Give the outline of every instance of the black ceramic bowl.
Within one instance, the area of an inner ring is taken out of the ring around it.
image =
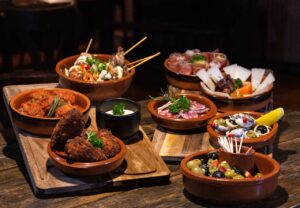
[[[140,105],[134,101],[128,99],[122,98],[113,98],[115,99],[111,99],[105,100],[99,104],[96,108],[96,114],[97,124],[99,128],[103,128],[111,130],[112,134],[119,138],[124,139],[134,135],[135,134],[139,131],[140,119],[141,116],[140,111]],[[114,105],[119,104],[117,103],[121,103],[125,104],[125,110],[129,110],[134,112],[131,113],[126,115],[121,115],[121,116],[109,114],[108,111],[111,111]]]

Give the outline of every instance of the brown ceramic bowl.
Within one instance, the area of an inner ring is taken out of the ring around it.
[[[257,138],[249,139],[244,139],[243,141],[243,145],[246,146],[251,146],[255,149],[258,149],[266,146],[272,143],[274,140],[276,136],[278,129],[278,123],[275,123],[272,127],[272,129],[268,134],[261,136]],[[217,115],[209,120],[207,127],[207,130],[210,136],[211,141],[218,146],[218,137],[222,135],[221,134],[213,129],[212,125],[213,121],[220,118],[238,113],[245,113],[249,114],[255,118],[259,117],[264,114],[258,112],[244,111],[232,111],[230,112],[224,113]],[[237,139],[238,143],[241,140]]]
[[[130,70],[129,74],[121,78],[122,79],[104,81],[102,82],[87,82],[70,78],[65,75],[64,70],[66,68],[70,68],[74,63],[79,56],[80,55],[74,55],[61,60],[57,63],[55,68],[56,72],[59,76],[59,83],[63,88],[67,88],[75,90],[84,94],[92,100],[90,101],[98,102],[106,99],[119,97],[127,91],[131,84],[133,77],[135,73],[135,69]],[[111,55],[101,54],[94,54],[95,57],[101,60],[106,61],[111,57]]]
[[[112,171],[121,165],[125,157],[126,151],[126,147],[125,145],[120,139],[116,138],[117,142],[119,143],[121,147],[121,151],[113,157],[106,160],[94,162],[77,162],[71,163],[67,162],[67,160],[59,155],[56,151],[52,149],[50,143],[48,145],[47,149],[49,156],[49,158],[53,165],[63,172],[70,175],[75,176],[86,176],[97,175],[107,173]]]
[[[216,115],[217,111],[217,109],[214,103],[207,98],[196,94],[180,94],[177,96],[184,95],[188,98],[188,99],[193,100],[205,105],[211,109],[206,113],[201,115],[197,118],[193,119],[179,119],[169,118],[159,115],[157,111],[157,108],[161,106],[164,102],[156,100],[151,100],[148,104],[147,106],[153,120],[161,126],[169,129],[178,130],[188,130],[197,128],[203,126],[207,124],[207,120],[211,118]]]
[[[241,148],[241,152],[239,153],[235,153],[225,151],[221,148],[218,149],[219,153],[219,161],[224,161],[228,162],[231,166],[231,167],[235,167],[239,170],[244,171],[250,171],[254,170],[255,162],[255,150],[249,147],[243,146]],[[235,145],[233,148],[235,149]]]
[[[21,129],[34,134],[42,135],[46,135],[48,136],[52,134],[52,132],[60,118],[37,117],[21,114],[18,109],[22,103],[30,99],[29,95],[41,89],[35,89],[31,90],[27,90],[19,93],[12,98],[9,103],[12,114],[13,122]],[[87,121],[89,116],[88,114],[91,104],[89,98],[82,94],[78,92],[72,90],[59,88],[43,88],[43,90],[50,90],[48,91],[56,90],[74,93],[75,97],[75,101],[76,105],[78,105],[82,108],[82,112],[83,118],[85,122]]]
[[[242,204],[254,202],[269,197],[273,193],[277,186],[278,182],[278,177],[280,169],[278,162],[268,156],[259,153],[255,153],[255,165],[259,172],[263,174],[263,176],[259,178],[235,179],[216,178],[205,176],[200,176],[195,174],[189,170],[186,166],[187,162],[193,159],[199,158],[203,158],[210,150],[198,152],[184,158],[181,162],[181,168],[183,176],[183,184],[185,189],[193,195],[200,198],[215,204]]]

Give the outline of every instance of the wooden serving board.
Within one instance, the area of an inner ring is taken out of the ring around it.
[[[50,138],[33,135],[19,129],[16,125],[12,124],[26,165],[35,194],[54,194],[75,192],[79,191],[84,192],[94,189],[101,190],[104,188],[111,187],[137,185],[145,183],[149,183],[155,181],[169,181],[170,171],[160,156],[154,149],[149,139],[141,127],[140,128],[140,132],[134,137],[126,141],[127,152],[123,164],[113,172],[109,174],[102,175],[91,177],[71,177],[63,173],[51,164],[48,157],[47,148]],[[27,90],[34,88],[57,87],[58,83],[52,83],[50,84],[24,85],[15,85],[7,86],[3,88],[5,103],[11,119],[11,114],[8,103],[11,98],[20,91]],[[91,121],[89,128],[92,129],[97,129],[97,126],[95,116],[95,107],[92,107],[89,113]]]
[[[200,129],[197,131],[189,131],[181,132],[168,130],[163,128],[164,127],[157,126],[154,133],[152,143],[155,149],[159,154],[165,161],[179,161],[188,155],[202,150],[214,149],[214,147],[210,144],[209,135],[204,129]]]

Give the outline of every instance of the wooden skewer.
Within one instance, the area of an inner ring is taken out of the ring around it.
[[[157,56],[161,53],[159,52],[151,56],[140,62],[135,65],[131,66],[128,70],[132,70],[131,69],[136,67],[144,63]]]
[[[126,51],[124,52],[124,56],[125,55],[135,48],[136,47],[145,40],[147,39],[147,36],[146,36],[138,42]]]
[[[158,53],[151,55],[137,60],[132,62],[128,63],[128,65],[132,65],[140,62],[150,58],[155,57]]]
[[[93,41],[93,39],[91,38],[87,47],[85,53],[88,53],[90,47]]]
[[[130,65],[135,64],[144,60],[150,57],[150,56],[146,57],[145,57],[129,63],[127,64]]]

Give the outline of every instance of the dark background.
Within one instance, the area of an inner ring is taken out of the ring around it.
[[[217,49],[226,54],[231,62],[250,68],[254,67],[269,68],[273,69],[277,78],[276,86],[280,86],[280,94],[285,94],[286,89],[291,94],[299,92],[300,87],[297,82],[300,77],[300,1],[294,0],[213,0],[209,1],[193,0],[178,1],[170,0],[79,0],[72,4],[46,5],[35,1],[31,4],[20,6],[25,1],[18,1],[0,0],[0,80],[1,86],[9,84],[48,82],[57,82],[57,77],[54,71],[55,63],[62,58],[84,51],[90,38],[95,39],[89,52],[96,53],[114,53],[119,44],[127,49],[143,37],[148,36],[147,40],[137,48],[128,54],[127,59],[135,60],[160,51],[161,55],[138,68],[133,84],[126,96],[136,99],[142,99],[147,98],[149,94],[158,94],[160,88],[165,88],[167,84],[164,75],[163,61],[170,53],[178,51],[183,52],[187,49],[197,48],[203,51],[211,51]],[[283,101],[286,97],[277,97]]]

